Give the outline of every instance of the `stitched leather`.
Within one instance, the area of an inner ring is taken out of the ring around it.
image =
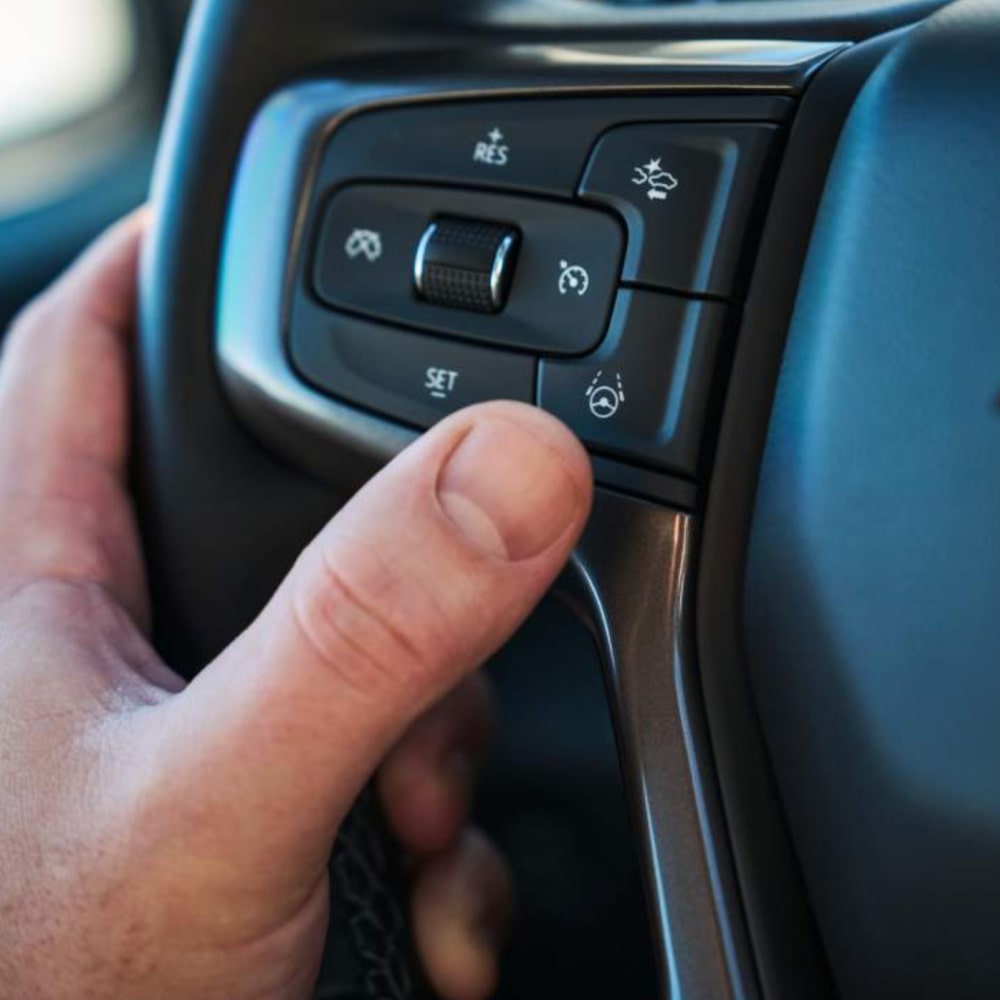
[[[415,959],[402,879],[395,847],[370,792],[365,793],[343,824],[330,862],[331,917],[324,960],[316,992],[316,1000],[424,1000],[429,996]]]

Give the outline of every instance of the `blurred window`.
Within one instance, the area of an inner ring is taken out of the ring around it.
[[[0,153],[9,146],[72,123],[99,110],[122,91],[134,66],[135,48],[133,16],[129,0],[0,0]]]
[[[49,203],[86,183],[118,159],[149,118],[147,74],[139,72],[137,20],[133,0],[0,0],[0,223]]]

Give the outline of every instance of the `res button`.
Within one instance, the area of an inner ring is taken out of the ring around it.
[[[340,180],[349,177],[469,184],[571,197],[596,136],[606,128],[616,111],[604,101],[568,100],[557,101],[519,100],[490,102],[459,102],[365,112],[349,119],[335,131],[324,160]]]
[[[776,132],[774,125],[712,125],[646,124],[613,128],[598,142],[579,189],[582,198],[614,208],[625,220],[628,231],[628,245],[622,279],[669,290],[726,297],[739,296],[742,249],[765,163]]]

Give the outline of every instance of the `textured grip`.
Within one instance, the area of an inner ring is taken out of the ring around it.
[[[520,235],[515,228],[486,221],[451,217],[439,217],[429,226],[419,244],[414,267],[414,283],[419,296],[427,302],[445,307],[481,313],[493,313],[501,310],[506,302]]]
[[[430,1000],[431,995],[415,954],[405,887],[397,848],[370,790],[363,795],[342,826],[330,863],[331,915],[323,963],[317,986],[316,1000]]]

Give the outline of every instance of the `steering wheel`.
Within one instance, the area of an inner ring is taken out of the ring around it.
[[[191,18],[153,186],[156,218],[143,273],[137,480],[163,649],[175,663],[203,663],[249,621],[301,546],[361,483],[443,413],[497,395],[537,403],[566,420],[592,451],[598,494],[592,522],[558,590],[599,640],[643,869],[662,995],[672,999],[994,997],[1000,979],[1000,627],[1000,234],[999,5],[982,0],[614,7],[582,0],[376,0],[199,0]],[[334,975],[323,996],[401,998],[420,995],[386,845],[370,807],[352,821],[339,849],[342,901],[330,931]]]

